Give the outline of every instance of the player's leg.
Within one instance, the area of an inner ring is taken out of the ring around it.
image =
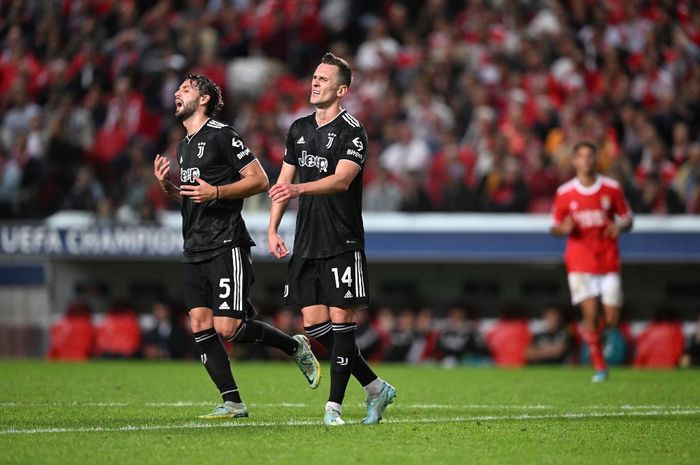
[[[621,282],[621,278],[619,273],[609,273],[602,276],[601,287],[601,299],[603,306],[605,321],[607,327],[614,328],[619,326],[620,318],[620,311],[623,301],[623,294]]]
[[[316,340],[327,350],[330,355],[334,341],[332,324],[328,307],[324,305],[311,306],[308,311],[304,313],[304,328],[307,334]],[[372,395],[377,396],[380,392],[384,383],[375,373],[361,354],[359,347],[356,346],[356,354],[355,363],[352,370],[352,376],[355,377],[364,389],[368,396]]]
[[[608,375],[608,368],[603,355],[600,332],[598,325],[599,306],[598,299],[594,297],[580,302],[580,306],[583,314],[583,338],[588,346],[592,362],[596,371],[596,374],[593,379],[594,382],[604,381]]]
[[[295,359],[310,386],[316,388],[320,379],[320,367],[305,336],[299,335],[293,337],[265,322],[253,319],[255,312],[249,297],[250,289],[254,281],[254,276],[249,248],[235,248],[213,260],[214,270],[212,286],[215,290],[214,295],[214,319],[217,332],[233,343],[253,343],[277,348]]]
[[[353,307],[367,307],[370,302],[366,260],[362,252],[356,251],[342,254],[325,260],[319,267],[319,280],[322,292],[329,306],[329,312],[331,317],[332,331],[325,327],[327,340],[332,333],[331,354],[331,401],[343,398],[349,377],[348,372],[355,376],[367,392],[368,414],[363,423],[378,423],[383,411],[396,394],[395,389],[378,377],[371,369],[359,352],[355,338],[355,323]],[[345,366],[339,366],[340,361],[355,361]],[[312,321],[305,319],[305,326]],[[320,330],[316,334],[324,328],[309,328]]]
[[[330,312],[334,342],[330,354],[330,390],[324,421],[328,425],[344,424],[340,417],[342,410],[342,405],[347,387],[356,359],[355,327],[354,314],[351,308],[345,308],[331,307]]]
[[[580,306],[583,318],[583,332],[582,336],[589,349],[591,360],[594,366],[596,373],[592,380],[595,382],[604,381],[608,375],[608,368],[603,356],[598,320],[599,314],[599,304],[598,297],[600,294],[600,283],[596,276],[586,273],[569,273],[568,278],[572,299],[572,304]]]
[[[239,391],[231,371],[228,356],[221,340],[214,326],[214,313],[212,309],[211,290],[207,281],[209,262],[204,263],[185,264],[184,283],[186,305],[189,311],[191,328],[203,365],[222,396],[223,404],[215,409],[208,417],[213,418],[247,417],[247,411],[240,397]]]
[[[627,358],[627,340],[619,329],[620,321],[621,309],[623,301],[623,295],[620,276],[620,273],[608,273],[602,277],[601,288],[601,299],[606,328],[604,334],[604,350],[607,362],[611,364],[620,364],[625,362]]]

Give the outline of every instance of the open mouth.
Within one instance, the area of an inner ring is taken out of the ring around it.
[[[183,102],[179,100],[176,100],[175,102],[175,106],[178,110],[182,108],[183,106]]]

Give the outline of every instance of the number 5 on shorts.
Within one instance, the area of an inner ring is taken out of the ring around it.
[[[222,287],[223,291],[220,295],[219,293],[219,298],[224,299],[225,299],[229,296],[231,291],[230,282],[230,278],[221,278],[219,284],[219,285],[221,289]]]

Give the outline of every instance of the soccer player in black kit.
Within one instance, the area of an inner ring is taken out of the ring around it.
[[[285,304],[301,309],[306,333],[320,342],[331,353],[331,377],[330,396],[325,408],[324,423],[328,425],[343,425],[342,404],[350,375],[356,377],[367,393],[367,413],[362,424],[375,424],[380,421],[384,410],[396,395],[396,389],[375,374],[360,354],[355,341],[355,308],[369,306],[369,298],[362,214],[362,177],[367,147],[367,135],[361,123],[340,106],[340,101],[350,88],[352,77],[351,70],[346,61],[327,52],[312,76],[310,103],[317,109],[313,114],[296,120],[287,133],[284,161],[277,183],[268,191],[272,204],[268,229],[268,244],[270,252],[279,259],[287,255],[288,251],[277,230],[290,199],[300,197],[293,253],[289,265],[284,294]],[[292,183],[298,173],[298,183]]]
[[[201,419],[248,417],[248,411],[240,396],[221,337],[233,342],[257,343],[278,348],[294,358],[312,388],[317,387],[320,377],[320,367],[304,335],[290,336],[263,322],[254,319],[255,312],[249,300],[249,289],[254,280],[250,248],[255,245],[248,232],[241,213],[244,198],[263,192],[268,188],[268,179],[260,164],[233,128],[212,118],[223,105],[220,88],[207,77],[195,74],[187,76],[175,94],[176,115],[187,129],[187,137],[178,145],[177,153],[180,169],[180,188],[168,180],[170,162],[166,156],[157,155],[154,161],[154,173],[164,191],[181,203],[184,245],[183,257],[185,299],[191,322],[191,328],[203,362],[209,375],[221,393],[223,403]]]

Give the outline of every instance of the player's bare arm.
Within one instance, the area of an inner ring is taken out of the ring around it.
[[[360,171],[360,166],[353,162],[346,160],[340,160],[335,170],[334,174],[315,181],[297,184],[285,183],[278,182],[270,190],[270,197],[275,203],[282,202],[304,195],[325,195],[338,193],[347,191],[351,183]]]
[[[169,196],[180,202],[182,199],[179,188],[172,183],[168,178],[170,163],[169,159],[165,156],[157,154],[154,160],[154,174],[158,181],[163,191]]]
[[[565,236],[571,234],[574,228],[574,222],[572,216],[566,216],[559,224],[555,225],[550,228],[550,233],[556,236]]]
[[[281,259],[288,255],[289,252],[282,238],[278,233],[279,225],[288,205],[289,200],[278,202],[273,202],[271,206],[270,217],[268,228],[268,251],[278,259]],[[294,180],[296,173],[296,167],[287,163],[283,163],[281,171],[277,182],[273,188],[278,185],[283,184],[289,185]],[[269,195],[272,199],[272,188]]]
[[[627,232],[631,230],[633,226],[633,221],[631,217],[627,219],[622,221],[616,222],[610,222],[606,227],[603,234],[607,237],[613,238],[617,238],[623,233]]]
[[[240,171],[241,178],[236,182],[228,184],[216,186],[212,185],[200,178],[196,178],[196,185],[181,185],[180,190],[181,195],[192,199],[195,203],[199,203],[214,200],[246,198],[265,191],[269,184],[267,176],[258,161],[256,159]]]

